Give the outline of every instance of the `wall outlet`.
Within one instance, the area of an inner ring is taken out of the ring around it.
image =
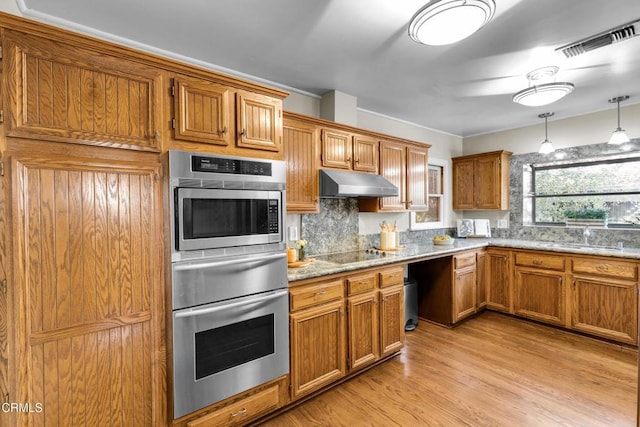
[[[501,229],[505,229],[508,228],[508,220],[506,219],[498,219],[497,222],[497,228]]]
[[[288,229],[288,240],[290,241],[294,241],[299,240],[298,227],[294,226],[289,226]]]

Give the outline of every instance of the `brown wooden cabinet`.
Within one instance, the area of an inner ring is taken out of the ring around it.
[[[380,357],[379,338],[380,333],[377,283],[377,274],[372,272],[361,275],[347,277],[347,285],[348,341],[349,352],[348,357],[348,369],[352,371],[375,361]]]
[[[476,297],[476,254],[473,252],[468,254],[455,255],[453,258],[453,282],[452,295],[453,299],[452,322],[455,323],[477,312]]]
[[[428,210],[428,189],[427,185],[428,173],[428,145],[408,144],[382,140],[380,144],[380,168],[379,173],[398,188],[398,196],[379,198],[368,198],[359,200],[360,211],[369,212],[419,210]]]
[[[235,124],[232,120],[234,92],[230,87],[206,81],[183,77],[174,79],[174,85],[172,90],[174,98],[175,119],[174,128],[174,139],[226,146],[233,144],[233,135],[235,135]]]
[[[486,306],[487,302],[486,291],[486,284],[487,280],[486,273],[486,253],[484,250],[480,250],[476,255],[476,305],[478,310],[482,309]]]
[[[103,54],[71,44],[57,42],[41,37],[5,29],[3,33],[4,56],[7,87],[5,104],[7,108],[6,136],[159,152],[161,147],[158,132],[161,78],[160,71],[151,67]]]
[[[321,163],[323,167],[374,173],[378,173],[378,139],[354,133],[350,131],[325,127],[322,129],[321,138]]]
[[[287,212],[294,213],[319,213],[318,158],[318,126],[288,117],[286,112],[283,123],[283,131],[284,153],[287,166]]]
[[[357,134],[353,136],[353,170],[363,172],[368,172],[376,174],[378,173],[379,158],[379,142],[377,138],[370,137]]]
[[[476,313],[481,308],[478,303],[477,292],[477,285],[478,279],[477,270],[476,251],[470,251],[462,253],[413,264],[409,267],[410,277],[418,282],[418,311],[419,317],[447,326],[451,326],[460,321]]]
[[[565,326],[566,320],[566,292],[565,269],[565,257],[561,256],[517,251],[513,253],[514,263],[514,270],[513,297],[514,314],[556,325]]]
[[[486,271],[487,307],[488,308],[504,312],[511,312],[512,303],[511,280],[511,271],[510,252],[505,250],[490,248],[486,251],[486,261],[485,265]]]
[[[282,100],[275,98],[242,90],[210,81],[186,76],[178,76],[173,79],[172,93],[174,98],[174,115],[172,123],[174,139],[221,146],[228,146],[232,153],[235,147],[248,149],[282,152]]]
[[[166,400],[164,360],[164,316],[163,253],[153,249],[162,247],[162,211],[161,166],[157,163],[46,155],[34,157],[17,154],[12,157],[12,204],[14,208],[15,276],[12,323],[16,370],[21,372],[10,399],[17,402],[41,402],[45,411],[20,414],[20,425],[97,425],[101,423],[129,425],[163,425]]]
[[[379,284],[380,288],[379,292],[380,306],[380,353],[381,357],[394,353],[400,350],[404,345],[404,271],[402,267],[390,267],[379,272]]]
[[[290,295],[291,312],[290,317],[291,396],[293,400],[342,378],[346,373],[346,329],[345,304],[343,298],[343,279],[339,279],[326,282],[313,283],[309,285],[290,288]]]
[[[634,262],[614,260],[603,258],[580,258],[572,259],[572,310],[571,327],[577,330],[606,338],[631,344],[638,344],[638,265]]]
[[[509,210],[509,160],[512,153],[505,151],[497,151],[488,153],[452,158],[453,176],[453,210]]]

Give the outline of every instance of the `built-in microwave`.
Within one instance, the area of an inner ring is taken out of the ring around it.
[[[171,202],[173,211],[172,230],[173,261],[193,257],[193,251],[207,251],[201,256],[206,257],[220,255],[225,256],[285,249],[284,225],[286,196],[285,187],[286,169],[283,161],[277,161],[204,154],[179,151],[169,151],[169,162]]]

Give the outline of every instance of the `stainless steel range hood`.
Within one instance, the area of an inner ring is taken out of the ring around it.
[[[345,197],[389,197],[398,195],[398,188],[380,175],[356,172],[351,172],[320,169],[320,197],[326,198]]]

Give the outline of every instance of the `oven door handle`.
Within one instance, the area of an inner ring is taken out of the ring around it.
[[[280,290],[272,294],[260,297],[247,301],[246,300],[228,304],[226,304],[208,308],[196,309],[192,309],[175,313],[175,318],[183,318],[192,317],[200,315],[212,313],[229,309],[240,306],[252,305],[257,303],[279,298],[288,293],[288,290]]]
[[[174,271],[183,271],[206,268],[212,268],[238,264],[254,264],[260,262],[281,258],[285,258],[288,254],[284,253],[276,253],[278,254],[266,255],[248,259],[245,257],[237,259],[223,261],[204,263],[178,264],[177,262],[173,267]]]

